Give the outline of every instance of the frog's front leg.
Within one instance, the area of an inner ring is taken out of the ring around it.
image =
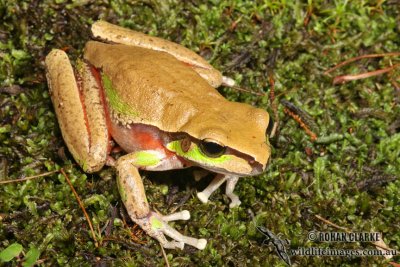
[[[168,225],[168,221],[181,220],[187,220],[191,217],[188,211],[184,211],[164,216],[150,210],[145,193],[144,187],[137,167],[143,164],[148,167],[152,164],[157,165],[162,159],[157,157],[157,151],[141,151],[126,155],[118,159],[115,166],[117,171],[118,186],[122,200],[132,220],[140,226],[149,235],[159,241],[164,248],[178,248],[183,249],[185,243],[200,249],[204,249],[207,243],[206,239],[197,239],[185,236],[180,233]],[[168,241],[165,236],[168,236],[174,240]],[[147,155],[147,159],[143,160],[143,155]]]
[[[233,191],[237,183],[239,178],[238,176],[230,175],[218,174],[205,189],[197,194],[198,198],[204,203],[207,203],[209,198],[211,194],[215,191],[225,182],[227,183],[226,185],[226,189],[225,194],[231,199],[230,208],[232,208],[240,205],[241,203],[238,196],[237,195],[233,193]]]

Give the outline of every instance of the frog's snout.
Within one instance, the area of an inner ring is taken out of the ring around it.
[[[255,163],[250,165],[252,165],[252,169],[250,175],[251,176],[255,176],[263,173],[265,170],[261,164],[254,162]]]
[[[265,172],[269,167],[271,160],[271,158],[270,157],[265,165],[263,165],[259,163],[254,162],[252,165],[252,170],[251,174],[252,176],[259,175]]]

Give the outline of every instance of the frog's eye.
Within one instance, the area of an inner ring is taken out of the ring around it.
[[[214,142],[207,140],[202,140],[199,145],[201,152],[205,154],[207,156],[212,158],[216,158],[224,154],[226,149],[226,147],[218,144]]]
[[[269,123],[267,128],[266,131],[266,136],[270,137],[268,136],[270,136],[273,129],[274,123],[273,119],[270,117],[269,119]]]

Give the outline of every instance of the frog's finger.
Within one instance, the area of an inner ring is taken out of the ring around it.
[[[206,247],[207,241],[206,239],[198,239],[186,236],[183,235],[173,228],[166,223],[164,223],[162,228],[160,230],[168,236],[175,240],[179,241],[197,248],[197,249],[202,250]]]
[[[162,219],[167,222],[171,221],[182,220],[189,220],[190,218],[190,212],[186,210],[185,210],[178,212],[167,215],[162,216]]]
[[[175,249],[177,248],[183,250],[185,244],[186,243],[173,240],[174,241],[168,241],[163,234],[161,234],[156,237],[157,241],[159,241],[162,246],[163,247],[167,249]]]
[[[231,208],[238,206],[242,203],[241,202],[236,194],[233,193],[233,191],[238,181],[239,177],[235,176],[234,176],[227,178],[226,190],[225,194],[231,199],[231,202],[229,206]]]
[[[227,179],[225,175],[221,174],[218,174],[206,188],[201,192],[197,193],[197,195],[200,201],[204,203],[207,203],[209,198],[211,194],[219,188],[226,180]]]

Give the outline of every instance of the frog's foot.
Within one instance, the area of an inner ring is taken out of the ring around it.
[[[239,178],[238,176],[234,176],[218,174],[207,187],[201,192],[197,193],[197,195],[201,202],[206,203],[207,203],[209,198],[211,194],[219,188],[225,181],[227,182],[226,189],[226,195],[231,199],[230,208],[232,208],[240,205],[241,203],[237,195],[233,193],[233,191]]]
[[[187,244],[197,248],[201,250],[205,248],[207,241],[204,239],[198,239],[186,236],[183,235],[173,228],[166,223],[170,221],[181,220],[188,220],[190,217],[190,213],[186,210],[183,211],[164,216],[161,215],[155,212],[150,212],[149,215],[143,218],[137,218],[133,220],[152,237],[159,241],[164,248],[171,249],[180,248],[178,249],[183,249],[185,244]],[[167,236],[173,239],[172,241],[168,241],[165,237]]]

